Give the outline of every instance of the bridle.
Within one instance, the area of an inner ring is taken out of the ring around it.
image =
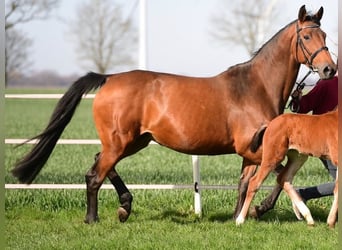
[[[312,53],[306,48],[301,37],[300,38],[299,32],[300,32],[305,29],[315,29],[321,27],[318,24],[305,26],[300,28],[297,21],[296,26],[297,37],[296,50],[296,58],[298,62],[298,47],[300,47],[305,58],[306,62],[310,69],[304,77],[299,83],[296,82],[297,86],[296,88],[291,95],[291,100],[287,108],[290,108],[292,112],[298,112],[299,108],[299,95],[302,91],[305,86],[305,80],[312,72],[316,72],[319,71],[313,67],[312,63],[315,58],[320,52],[324,50],[328,50],[328,46],[324,46]]]
[[[299,34],[301,30],[311,28],[318,28],[321,26],[317,24],[301,27],[300,28],[297,21],[296,26],[297,39],[296,44],[296,58],[298,62],[298,47],[300,47],[305,58],[306,62],[310,69],[304,77],[299,83],[296,82],[297,86],[296,88],[291,95],[291,100],[287,108],[289,108],[293,112],[298,112],[299,108],[299,95],[305,86],[304,80],[313,72],[317,72],[318,70],[313,67],[312,63],[314,59],[320,52],[325,50],[328,51],[328,47],[324,46],[312,53],[306,48]]]
[[[312,25],[301,27],[300,28],[297,21],[296,26],[297,39],[296,46],[296,58],[298,62],[298,47],[300,47],[305,58],[306,62],[306,63],[312,71],[317,72],[317,69],[314,68],[312,64],[312,63],[314,59],[320,52],[325,50],[328,51],[328,47],[324,46],[312,53],[306,48],[299,34],[301,30],[307,29],[310,28],[318,28],[321,26],[317,24],[316,25]]]

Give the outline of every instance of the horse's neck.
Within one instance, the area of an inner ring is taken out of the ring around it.
[[[258,53],[250,62],[253,66],[250,71],[251,76],[257,76],[264,86],[267,96],[268,96],[274,111],[278,114],[282,113],[284,109],[298,74],[300,65],[292,55],[291,53],[293,40],[297,34],[293,23],[281,31],[267,43],[263,47]]]

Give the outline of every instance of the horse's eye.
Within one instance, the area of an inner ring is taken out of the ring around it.
[[[310,38],[310,36],[308,35],[304,35],[304,39],[307,40],[311,39]]]

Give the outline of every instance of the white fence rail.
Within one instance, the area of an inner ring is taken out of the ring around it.
[[[5,189],[51,189],[55,190],[62,189],[73,189],[86,190],[86,184],[28,184],[30,185],[24,184],[5,184]],[[134,189],[139,190],[161,190],[182,189],[193,189],[194,187],[193,185],[181,184],[127,184],[127,188],[134,190]],[[236,185],[198,185],[198,188],[202,189],[211,190],[235,190],[239,187]],[[112,184],[103,184],[100,189],[114,189]],[[271,189],[274,187],[268,186],[263,186],[263,189]]]
[[[61,144],[78,145],[99,145],[101,144],[100,140],[96,139],[59,139],[57,142],[57,144]],[[35,140],[23,139],[5,139],[5,144],[24,144],[22,143],[31,144],[37,144],[38,142],[38,140],[34,139]],[[157,145],[157,143],[156,142],[152,142],[149,144],[153,145]]]
[[[59,99],[64,95],[62,94],[5,94],[5,98],[10,99]],[[83,98],[88,99],[93,99],[95,96],[95,94],[86,94],[88,95],[84,95]]]

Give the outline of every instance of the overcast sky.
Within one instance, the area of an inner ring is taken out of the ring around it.
[[[209,18],[216,13],[221,6],[220,0],[147,0],[148,60],[148,69],[165,72],[198,76],[206,76],[218,74],[230,66],[248,60],[249,56],[244,48],[229,43],[225,47],[213,41],[209,34],[212,24]],[[34,42],[30,52],[32,64],[31,70],[35,71],[46,70],[52,70],[64,75],[75,73],[82,75],[89,70],[81,68],[75,52],[75,45],[68,35],[68,28],[66,23],[60,19],[69,20],[77,15],[76,10],[82,0],[61,0],[59,8],[53,11],[51,18],[43,21],[35,21],[19,26],[21,30],[27,34]],[[327,32],[327,44],[331,52],[337,55],[338,19],[338,0],[279,0],[280,16],[274,24],[274,33],[298,17],[298,11],[302,4],[306,4],[308,10],[317,11],[321,5],[325,8],[322,20],[322,29]],[[125,10],[128,14],[137,0],[119,0],[124,6]],[[139,13],[137,8],[133,13],[137,21]],[[137,65],[134,69],[138,67],[138,52],[136,52],[137,58]],[[241,1],[244,5],[250,1]],[[272,37],[272,33],[265,41]]]

